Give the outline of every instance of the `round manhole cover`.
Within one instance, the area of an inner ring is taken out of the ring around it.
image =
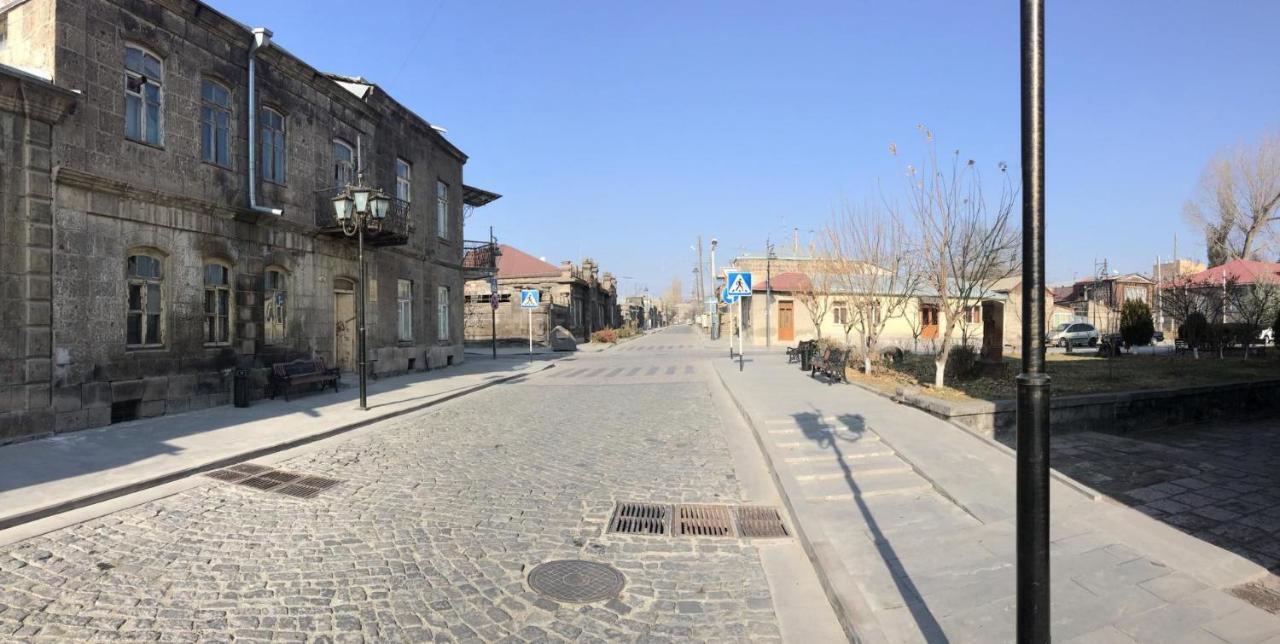
[[[576,560],[559,560],[540,564],[533,569],[528,578],[529,585],[536,591],[558,601],[570,603],[587,603],[616,598],[621,592],[625,583],[625,579],[621,572],[609,565],[595,562]]]

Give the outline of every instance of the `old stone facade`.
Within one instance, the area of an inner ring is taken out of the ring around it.
[[[0,277],[4,303],[0,329],[0,441],[228,403],[232,368],[252,368],[259,397],[270,364],[301,357],[355,369],[355,298],[367,290],[369,354],[374,374],[390,375],[462,361],[462,212],[469,189],[461,183],[465,156],[436,130],[367,80],[323,74],[267,40],[255,48],[255,34],[209,7],[193,0],[25,0],[0,6],[8,44],[0,53],[4,138],[3,261]],[[397,198],[380,232],[368,236],[365,253],[369,288],[361,289],[355,242],[336,226],[330,201],[340,185],[355,182],[361,169],[365,182]],[[248,105],[250,51],[255,50],[256,101]],[[259,139],[249,146],[250,111]]]
[[[496,338],[501,341],[527,341],[530,332],[528,311],[520,307],[520,290],[535,289],[540,292],[540,307],[533,312],[533,340],[539,343],[548,343],[551,329],[561,326],[569,330],[579,342],[587,340],[594,331],[617,327],[622,323],[618,308],[616,279],[609,273],[600,274],[594,259],[584,259],[579,267],[568,261],[553,265],[508,245],[501,245],[497,265],[496,281],[499,300],[497,311],[491,316],[491,282],[484,280],[468,281],[466,288],[466,340],[471,341],[491,340],[496,323]]]

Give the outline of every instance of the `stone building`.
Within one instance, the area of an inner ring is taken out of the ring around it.
[[[578,341],[586,341],[594,331],[620,326],[617,296],[617,280],[609,273],[600,274],[594,259],[584,259],[579,267],[566,260],[557,266],[508,245],[499,245],[496,276],[498,308],[494,310],[490,302],[492,285],[489,281],[468,281],[466,288],[466,340],[471,341],[486,341],[495,335],[499,341],[526,341],[529,336],[529,313],[520,307],[520,290],[535,289],[540,291],[541,307],[533,312],[533,337],[535,342],[548,343],[551,329],[561,326],[570,331]]]
[[[320,358],[347,371],[356,368],[355,299],[367,290],[369,354],[374,374],[395,374],[462,361],[463,206],[497,197],[462,184],[466,156],[425,121],[369,81],[319,72],[272,42],[269,30],[251,30],[195,0],[11,0],[0,5],[5,44],[0,50],[0,114],[3,124],[0,252],[0,442],[228,403],[232,368],[253,368],[259,396],[268,365],[296,358]],[[355,243],[336,225],[330,199],[359,176],[396,198],[382,229],[366,242],[367,289],[361,289]]]
[[[1126,300],[1136,300],[1147,304],[1155,314],[1156,301],[1155,297],[1156,283],[1137,272],[1123,275],[1112,275],[1080,280],[1071,285],[1070,289],[1057,297],[1055,305],[1070,308],[1075,320],[1086,321],[1094,326],[1102,333],[1119,333],[1120,310]]]

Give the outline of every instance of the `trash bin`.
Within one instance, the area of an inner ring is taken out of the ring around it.
[[[247,369],[235,369],[233,377],[233,401],[235,407],[249,407],[249,393],[250,371]]]
[[[811,371],[811,364],[814,351],[811,347],[807,346],[800,351],[801,371]]]

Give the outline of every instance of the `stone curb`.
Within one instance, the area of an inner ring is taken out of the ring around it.
[[[835,581],[823,562],[845,573],[845,581],[852,580],[819,526],[806,529],[799,520],[797,506],[805,507],[806,503],[803,499],[794,499],[790,496],[771,455],[762,437],[759,427],[753,417],[725,380],[719,369],[713,366],[718,381],[750,429],[789,517],[791,525],[804,550],[814,567],[816,575],[839,622],[850,642],[863,643],[888,642],[872,610],[853,583],[846,583],[847,588],[838,588]]]
[[[947,414],[938,412],[931,408],[917,403],[913,400],[887,394],[870,387],[850,381],[849,384],[865,391],[897,403],[905,405],[925,412],[940,419],[995,448],[1010,458],[1016,460],[1016,451],[1000,442],[977,432],[961,423],[956,422]],[[1051,467],[1049,472],[1052,477],[1072,490],[1094,501],[1102,501],[1113,502],[1108,496],[1070,477]]]
[[[506,376],[447,394],[435,399],[408,407],[383,413],[323,431],[191,466],[166,474],[137,481],[85,496],[52,504],[13,515],[0,517],[0,531],[4,530],[169,483],[198,474],[333,437],[378,422],[437,405],[487,388],[548,370],[556,365],[552,363],[527,372]]]

